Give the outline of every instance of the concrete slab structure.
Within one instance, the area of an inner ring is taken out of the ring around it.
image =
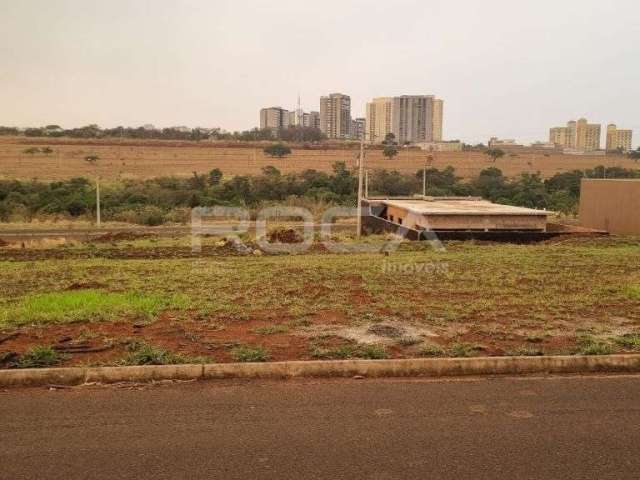
[[[612,234],[627,235],[640,235],[640,180],[634,179],[583,179],[581,183],[581,192],[579,216],[581,226],[588,228],[604,230]]]
[[[548,218],[551,212],[526,208],[498,204],[476,197],[420,197],[402,198],[369,198],[365,202],[370,208],[369,213],[397,225],[420,231],[480,231],[484,232],[499,231],[516,231],[545,232]]]

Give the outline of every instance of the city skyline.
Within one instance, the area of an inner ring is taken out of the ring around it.
[[[72,0],[55,2],[4,2],[0,26],[3,66],[0,76],[0,123],[22,127],[57,123],[67,127],[96,123],[104,127],[152,124],[160,126],[184,125],[246,130],[256,126],[255,110],[264,104],[293,108],[299,93],[305,111],[318,109],[317,99],[328,92],[344,92],[351,96],[352,118],[364,117],[367,100],[379,96],[406,93],[435,92],[447,101],[444,137],[476,144],[496,135],[528,142],[547,139],[549,127],[569,118],[590,118],[604,125],[613,123],[634,131],[634,138],[640,138],[640,119],[630,98],[640,97],[640,69],[633,60],[640,33],[636,20],[640,7],[635,1],[619,0],[615,9],[601,1],[540,2],[524,4],[496,0],[484,2],[401,1],[368,8],[362,1],[328,1],[319,6],[284,0],[275,4],[255,1],[239,4],[225,0],[211,4],[192,0],[181,8],[168,1],[103,4],[89,4]],[[411,12],[403,22],[389,22],[398,11]]]

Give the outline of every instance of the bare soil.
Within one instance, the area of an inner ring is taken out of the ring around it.
[[[98,175],[105,180],[144,179],[162,176],[191,176],[193,172],[206,173],[215,168],[220,168],[225,176],[260,174],[264,167],[271,165],[285,173],[299,172],[309,168],[330,173],[335,162],[343,161],[351,168],[355,168],[358,154],[350,146],[330,145],[320,148],[293,148],[292,155],[279,159],[263,155],[264,145],[202,142],[131,141],[62,139],[32,139],[21,137],[1,137],[0,142],[0,179],[37,179],[47,181],[83,177],[92,178]],[[524,153],[508,155],[494,162],[482,152],[449,152],[435,153],[406,148],[390,161],[378,149],[367,149],[367,168],[374,169],[386,168],[412,174],[423,168],[429,156],[433,157],[432,166],[439,169],[454,166],[457,175],[465,179],[473,178],[482,170],[489,167],[498,167],[508,176],[539,172],[546,178],[563,171],[593,168],[599,165],[637,168],[636,162],[626,157],[617,155],[603,156],[578,156],[540,153]],[[55,152],[48,155],[23,153],[31,146],[49,146]],[[94,167],[83,159],[89,154],[98,155],[101,159]]]

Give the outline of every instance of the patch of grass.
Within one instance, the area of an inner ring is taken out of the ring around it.
[[[289,326],[280,324],[281,325],[275,325],[263,327],[258,328],[253,331],[256,333],[262,335],[270,335],[283,333],[287,333],[289,330]]]
[[[445,355],[444,349],[438,345],[426,345],[420,350],[419,355],[426,357],[440,357]]]
[[[640,285],[629,285],[626,290],[626,294],[631,298],[635,300],[640,300]]]
[[[381,345],[364,345],[360,346],[346,345],[330,348],[323,348],[317,347],[312,350],[311,354],[314,358],[330,360],[343,360],[355,358],[370,359],[382,359],[386,358],[386,350]]]
[[[260,346],[241,345],[235,348],[230,352],[234,360],[238,362],[265,362],[270,358],[268,353],[264,347]]]
[[[615,343],[628,350],[640,351],[640,333],[635,333],[633,334],[626,334],[621,336],[614,339]]]
[[[541,349],[528,346],[523,346],[515,348],[504,351],[506,356],[543,356],[544,352]]]
[[[64,361],[68,356],[61,354],[51,347],[49,346],[34,346],[21,355],[16,364],[16,367],[21,368],[38,368],[49,367],[57,365]]]
[[[574,352],[575,354],[582,355],[609,355],[613,353],[613,349],[611,345],[604,341],[596,339],[590,336],[582,336],[578,338],[577,347]]]
[[[450,346],[450,350],[451,356],[456,357],[471,357],[475,355],[479,349],[478,345],[473,344],[460,342],[456,342]]]
[[[418,337],[414,337],[406,336],[400,338],[397,343],[403,347],[407,347],[417,345],[423,343],[422,339]]]
[[[319,359],[348,359],[356,357],[356,347],[349,345],[342,346],[331,348],[325,348],[317,347],[313,348],[311,354],[314,358]]]
[[[184,308],[188,303],[185,296],[177,295],[157,295],[134,292],[115,293],[98,290],[88,289],[89,290],[66,291],[28,295],[19,300],[16,304],[10,304],[0,305],[0,325],[14,325],[64,323],[90,321],[113,320],[128,315],[150,319],[163,310],[170,308]]]
[[[214,360],[208,357],[192,357],[174,353],[162,348],[157,347],[144,343],[134,343],[129,346],[132,351],[122,360],[117,364],[125,366],[150,365],[162,365],[191,364],[210,363]]]
[[[383,359],[387,357],[386,351],[384,347],[380,345],[366,345],[358,349],[357,356],[364,359]]]

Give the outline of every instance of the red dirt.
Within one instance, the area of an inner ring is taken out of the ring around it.
[[[268,233],[268,238],[271,243],[284,243],[288,244],[301,243],[305,240],[296,230],[292,229],[275,229]]]
[[[103,243],[107,243],[119,241],[130,241],[144,238],[148,238],[154,235],[147,233],[123,232],[111,233],[113,232],[109,232],[105,234],[95,238],[91,239],[91,242]]]

